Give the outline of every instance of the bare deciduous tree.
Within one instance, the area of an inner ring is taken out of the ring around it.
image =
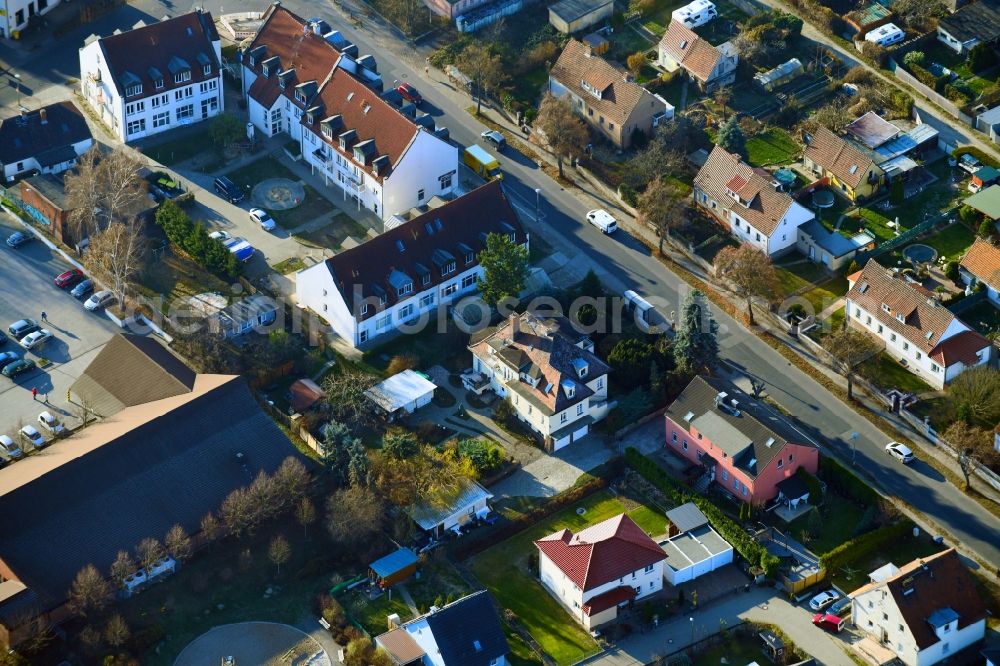
[[[563,158],[581,154],[590,140],[585,124],[575,112],[567,99],[556,97],[546,91],[533,126],[543,135],[544,142],[557,158],[560,178],[563,176]]]
[[[296,508],[296,521],[303,527],[304,533],[304,537],[308,538],[308,528],[316,519],[316,511],[315,506],[311,500],[307,497],[302,497]]]
[[[636,206],[639,213],[638,221],[656,231],[659,241],[659,252],[663,254],[663,244],[665,237],[671,235],[672,231],[680,228],[685,222],[689,211],[686,198],[681,190],[675,185],[663,178],[656,178],[650,182],[645,191],[640,195]]]
[[[506,77],[505,71],[499,55],[493,53],[488,45],[474,42],[459,53],[455,60],[455,66],[473,81],[475,87],[477,101],[476,116],[481,113],[481,102],[484,91],[494,92],[503,84]]]
[[[109,221],[124,220],[133,217],[138,207],[144,202],[149,187],[140,174],[141,163],[129,152],[124,149],[115,150],[103,157],[99,148],[95,146],[81,157],[76,173],[67,175],[65,182],[67,207],[70,211],[68,220],[74,236],[78,239],[91,235]]]
[[[254,510],[251,505],[250,494],[246,488],[237,488],[226,497],[220,508],[220,516],[229,533],[238,538],[248,531],[252,527]]]
[[[75,612],[85,616],[101,611],[109,603],[111,596],[111,587],[95,566],[91,564],[87,564],[77,573],[69,591],[69,601]]]
[[[352,427],[367,425],[374,421],[375,413],[365,392],[379,381],[376,376],[347,367],[343,367],[328,374],[323,383],[323,389],[326,394],[333,418]]]
[[[966,491],[971,485],[971,477],[990,448],[992,437],[988,431],[977,427],[971,426],[960,420],[955,420],[942,434],[942,438],[958,451],[958,462],[964,477]]]
[[[280,575],[280,566],[289,560],[291,556],[291,548],[286,538],[282,535],[277,535],[271,540],[268,552],[269,558],[276,566],[276,575]]]
[[[146,257],[146,241],[142,231],[142,223],[135,217],[122,221],[116,220],[109,222],[107,226],[90,234],[88,249],[84,256],[84,262],[92,273],[112,290],[120,306],[124,305],[129,283],[136,274],[142,270]]]
[[[145,572],[147,576],[151,575],[152,568],[161,560],[165,557],[166,553],[162,544],[156,538],[148,537],[140,541],[136,548],[136,554],[138,562]]]
[[[222,525],[219,520],[212,512],[208,512],[202,519],[200,523],[200,532],[202,539],[206,542],[210,542],[214,541],[220,537],[222,532]]]
[[[290,456],[285,458],[279,468],[274,472],[273,477],[277,492],[285,506],[294,506],[305,494],[310,481],[310,473],[299,459]]]
[[[746,302],[750,325],[755,324],[752,306],[753,298],[763,298],[769,301],[776,297],[780,291],[780,281],[770,259],[765,253],[746,244],[741,244],[737,247],[727,247],[720,251],[715,260],[716,273],[724,276],[733,284],[734,292]]]
[[[384,513],[384,506],[381,496],[371,489],[363,486],[354,486],[338,490],[329,497],[326,504],[326,527],[332,539],[345,546],[355,546],[365,543],[381,533]]]
[[[879,351],[881,347],[868,335],[851,328],[845,328],[832,331],[823,339],[823,347],[836,361],[847,380],[848,399],[853,399],[853,380],[856,369],[859,365]]]
[[[110,568],[110,578],[120,587],[124,587],[124,583],[127,578],[138,571],[138,565],[128,552],[124,550],[120,550]]]
[[[131,634],[128,626],[121,614],[115,613],[109,619],[105,629],[105,639],[109,645],[116,649],[122,647],[128,640]]]
[[[165,536],[164,544],[168,553],[176,560],[180,562],[186,561],[190,556],[192,552],[192,543],[190,537],[184,528],[179,524],[174,524],[169,530]]]

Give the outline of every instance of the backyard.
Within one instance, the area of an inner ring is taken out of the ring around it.
[[[367,240],[367,230],[359,223],[345,213],[337,213],[328,223],[317,229],[313,229],[294,235],[293,238],[304,245],[321,248],[340,249],[347,238],[352,236],[359,244]]]
[[[771,662],[767,656],[760,648],[760,640],[753,640],[748,637],[739,639],[733,635],[696,653],[692,661],[693,666],[718,666],[722,664],[740,665],[745,664],[767,664]]]
[[[564,528],[576,531],[626,511],[647,533],[658,535],[664,533],[666,528],[665,516],[643,505],[627,510],[626,504],[606,491],[601,491],[562,511],[476,556],[469,561],[469,567],[476,576],[493,594],[501,607],[512,610],[542,648],[559,664],[571,664],[598,651],[597,643],[582,627],[569,617],[561,605],[543,588],[529,568],[529,562],[534,551],[533,541]]]
[[[291,229],[328,214],[334,210],[334,205],[308,185],[304,185],[305,198],[297,207],[286,210],[267,209],[277,224],[286,229]],[[298,183],[301,179],[285,166],[272,157],[264,157],[226,174],[237,186],[249,195],[254,186],[268,178],[283,178]]]
[[[973,243],[975,239],[975,234],[961,222],[956,222],[939,232],[920,241],[925,244],[930,246],[937,250],[939,256],[949,260],[959,260]]]
[[[915,559],[928,556],[944,550],[945,546],[934,543],[927,535],[922,533],[917,537],[908,534],[880,548],[877,553],[828,572],[826,580],[848,594],[860,587],[869,581],[869,573],[890,562],[899,567]]]
[[[843,217],[841,221],[840,231],[847,237],[851,237],[863,230],[868,231],[876,238],[877,243],[881,244],[896,237],[895,222],[884,215],[870,208],[860,208],[855,211]],[[900,218],[900,228],[904,230],[907,226],[905,219]]]
[[[379,372],[385,372],[394,356],[401,355],[415,356],[418,360],[417,369],[426,370],[435,365],[441,365],[453,373],[461,372],[469,368],[470,362],[467,353],[456,353],[456,349],[464,352],[470,336],[461,332],[452,324],[448,326],[446,337],[438,331],[438,321],[431,321],[422,332],[409,335],[402,335],[365,353],[364,361]]]
[[[185,133],[183,136],[153,145],[141,147],[141,152],[152,159],[164,165],[171,166],[184,162],[211,150],[220,166],[224,166],[221,157],[214,148],[209,129],[206,127],[195,132]],[[175,133],[171,132],[167,135]]]
[[[140,296],[147,299],[151,308],[166,313],[173,307],[178,307],[192,296],[205,293],[228,293],[229,283],[212,274],[192,261],[177,255],[172,250],[166,250],[159,261],[149,263],[136,280],[135,287]]]
[[[813,313],[817,316],[824,310],[846,294],[848,290],[848,282],[846,277],[842,276],[837,276],[830,280],[799,295],[808,301],[812,307]]]
[[[749,165],[756,167],[783,164],[792,162],[801,151],[799,147],[787,132],[779,128],[771,128],[766,131],[749,138],[746,143]]]
[[[989,301],[984,299],[983,301],[968,309],[963,311],[959,315],[960,319],[972,327],[985,336],[1000,332],[1000,310]]]
[[[852,538],[865,512],[863,508],[853,501],[828,489],[824,497],[824,505],[812,510],[819,511],[822,518],[822,524],[817,534],[809,534],[806,544],[810,551],[819,557]],[[809,513],[798,518],[787,525],[787,532],[792,538],[801,540],[804,532],[809,533]]]
[[[775,267],[783,294],[788,296],[826,278],[828,274],[820,265],[804,259],[797,259],[795,263],[778,264]],[[795,257],[802,257],[796,253]]]

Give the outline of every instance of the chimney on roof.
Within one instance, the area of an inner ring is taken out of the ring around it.
[[[39,112],[40,123],[43,125],[47,124],[47,113],[46,109],[42,108]]]
[[[516,341],[519,332],[520,316],[516,312],[511,314],[509,318],[511,331],[510,336],[512,341]]]

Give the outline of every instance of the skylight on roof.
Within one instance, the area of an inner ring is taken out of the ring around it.
[[[856,165],[851,165],[849,172],[852,174],[856,173],[858,166]]]
[[[349,92],[347,96],[347,100],[348,102],[351,101],[354,95],[354,92],[352,91],[350,92]]]
[[[481,644],[479,640],[474,640],[473,643],[474,649],[475,647],[476,652],[478,652],[482,650]]]
[[[686,422],[690,422],[693,418],[694,417],[694,413],[693,412],[689,412],[685,415],[684,419]]]
[[[402,240],[401,240],[396,239],[395,243],[397,250],[401,253],[405,251],[405,247]]]

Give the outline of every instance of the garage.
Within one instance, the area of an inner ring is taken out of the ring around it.
[[[553,442],[553,451],[557,451],[571,443],[572,439],[571,435],[567,435],[559,439],[555,439]]]
[[[694,504],[689,503],[667,512],[671,537],[659,544],[667,557],[664,568],[664,578],[672,585],[680,585],[733,562],[733,548],[708,524],[708,520]]]
[[[589,425],[585,425],[572,433],[572,440],[576,441],[586,436],[589,432]]]

